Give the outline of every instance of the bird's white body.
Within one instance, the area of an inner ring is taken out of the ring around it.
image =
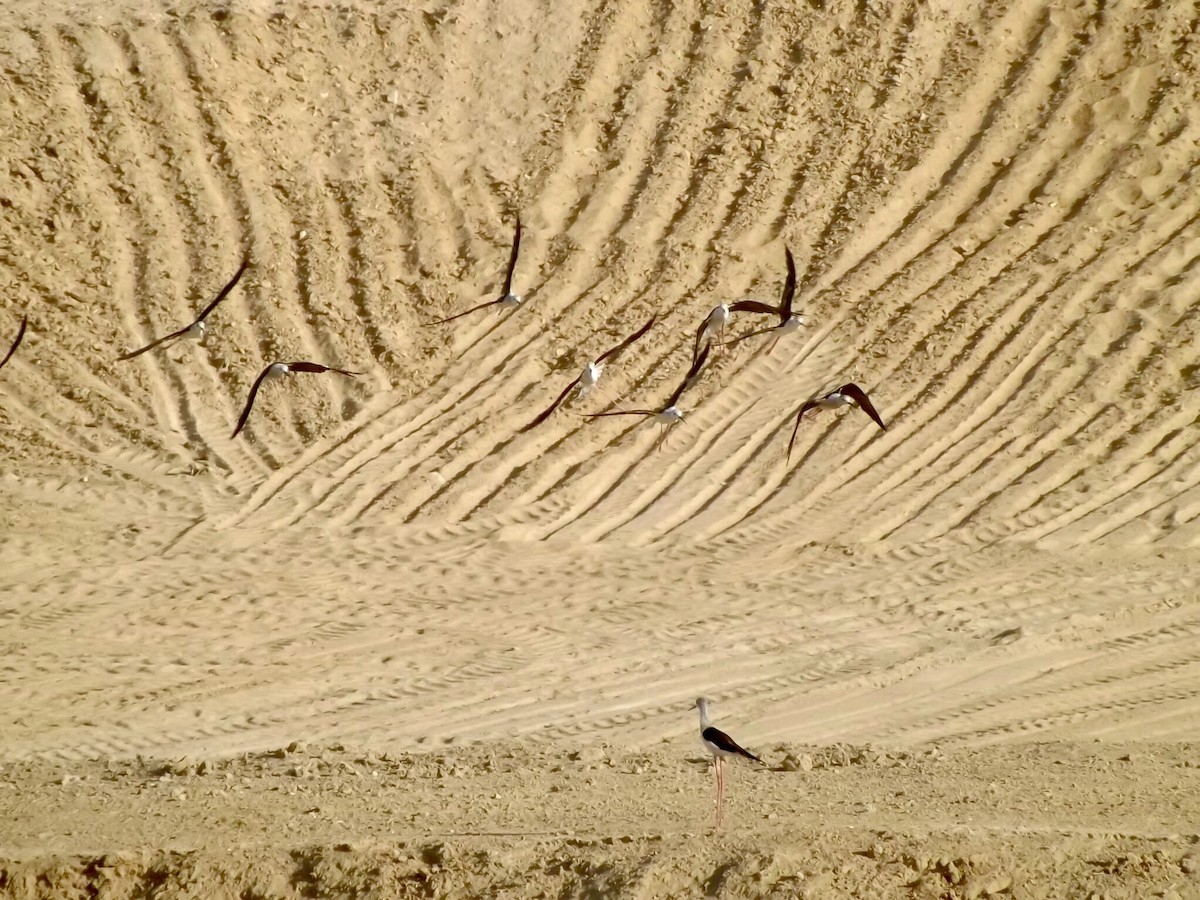
[[[290,367],[284,363],[274,363],[268,367],[267,371],[264,377],[264,381],[274,380],[290,373]]]
[[[670,426],[682,421],[684,417],[682,411],[673,405],[656,413],[655,417],[655,421],[662,426]]]
[[[707,698],[702,697],[697,699],[696,706],[699,711],[700,723],[701,743],[709,754],[715,758],[733,755],[725,752],[724,750],[712,742],[703,737],[703,733],[711,724],[708,714],[708,702]]]
[[[769,343],[767,351],[768,355],[772,354],[781,338],[798,330],[802,327],[808,325],[805,317],[801,314],[793,314],[785,321],[773,329],[774,336]]]
[[[706,320],[701,335],[701,340],[712,337],[722,333],[730,318],[730,303],[723,302],[711,310]]]
[[[199,341],[206,335],[206,323],[202,320],[193,323],[181,336],[182,339]]]
[[[737,755],[724,751],[712,742],[702,737],[701,738],[701,744],[710,755],[717,759],[729,758]]]
[[[596,385],[603,373],[604,367],[604,363],[597,363],[593,361],[589,361],[584,367],[579,379],[578,386],[578,394],[581,398],[586,396]]]
[[[523,301],[523,298],[513,293],[509,293],[502,297],[496,307],[498,313],[508,310],[514,310],[520,307]]]
[[[817,401],[817,406],[821,409],[836,409],[848,405],[855,405],[853,399],[843,393],[834,392],[823,397]]]
[[[716,352],[723,353],[725,330],[731,315],[730,302],[723,302],[712,309],[704,321],[696,340],[696,348],[695,352],[699,352],[699,348],[707,342],[716,341]]]
[[[808,324],[804,316],[799,314],[791,316],[777,328],[778,335],[783,335],[791,333]]]
[[[685,420],[683,413],[677,406],[670,406],[655,413],[653,419],[660,427],[660,434],[654,444],[654,450],[661,449],[665,444],[667,437],[671,432],[671,427]]]

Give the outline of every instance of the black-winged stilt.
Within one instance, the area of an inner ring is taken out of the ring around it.
[[[772,353],[780,338],[806,325],[807,321],[804,315],[793,313],[793,302],[796,284],[796,276],[794,260],[790,249],[785,248],[787,274],[779,306],[774,306],[755,300],[741,300],[732,304],[730,312],[747,312],[777,316],[780,320],[778,324],[751,332],[730,342],[735,343],[760,334],[776,332],[769,344],[767,354]]]
[[[2,360],[0,360],[0,370],[10,360],[21,343],[27,328],[27,315],[23,315],[21,321],[16,337],[10,348]]]
[[[492,306],[498,306],[498,313],[507,309],[514,310],[522,304],[522,297],[512,292],[512,282],[519,251],[522,229],[519,215],[516,221],[516,225],[508,268],[501,293],[498,298],[479,304],[463,312],[427,323],[431,326],[450,322],[482,309]]]
[[[618,344],[608,349],[595,359],[588,362],[578,376],[569,383],[549,407],[521,430],[528,431],[540,424],[551,415],[565,399],[573,388],[578,387],[578,397],[585,397],[597,384],[607,363],[613,361],[625,350],[649,331],[657,318],[653,316],[641,329]]]
[[[265,381],[300,372],[307,373],[317,373],[332,372],[346,376],[353,377],[362,373],[349,371],[311,362],[301,361],[293,362],[276,362],[269,365],[262,370],[251,387],[247,401],[231,437],[236,438],[244,426],[249,416],[259,389]]]
[[[236,285],[249,265],[249,260],[244,260],[233,277],[210,303],[204,308],[193,322],[186,326],[161,338],[156,339],[146,346],[118,357],[118,361],[125,361],[136,357],[168,342],[183,338],[198,340],[202,339],[206,331],[205,319],[228,295]]]
[[[701,741],[713,758],[713,768],[716,785],[716,825],[720,825],[723,819],[724,799],[724,759],[739,756],[757,762],[762,762],[759,758],[742,747],[725,732],[711,725],[708,714],[708,705],[710,701],[704,697],[699,697],[694,704],[699,711]]]
[[[656,449],[661,446],[671,426],[684,420],[684,415],[677,405],[682,395],[696,380],[708,356],[710,349],[707,345],[694,360],[685,377],[664,405],[657,409],[622,410],[588,414],[588,418],[629,415],[637,415],[645,417],[652,417],[661,425],[661,434],[655,445]]]
[[[886,426],[864,390],[854,383],[849,383],[823,396],[809,400],[799,409],[792,435],[789,441],[787,454],[789,459],[801,421],[805,413],[811,410],[833,409],[848,405],[856,405],[872,418],[881,429],[887,431]]]

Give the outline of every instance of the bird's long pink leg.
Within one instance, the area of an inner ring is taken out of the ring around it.
[[[718,811],[717,815],[718,825],[723,824],[724,814],[725,785],[724,758],[718,758],[719,781],[718,804]]]
[[[720,757],[716,757],[714,762],[715,766],[717,786],[715,818],[716,825],[719,827],[722,820],[722,763]]]
[[[662,449],[665,443],[669,430],[669,425],[660,425],[660,433],[655,443],[654,448],[656,452]]]
[[[776,348],[780,339],[781,335],[777,333],[771,341],[767,351],[768,356],[772,354]]]
[[[713,765],[714,783],[716,794],[715,811],[716,825],[720,826],[720,762],[719,757],[714,756],[713,761]]]
[[[608,404],[611,406],[619,406],[619,401],[611,394],[597,384],[592,386],[592,390],[599,394],[604,400]]]

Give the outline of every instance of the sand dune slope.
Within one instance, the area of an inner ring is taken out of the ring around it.
[[[1191,29],[1183,7],[1050,10],[1032,4],[837,6],[828,10],[603,3],[569,16],[554,6],[465,4],[417,14],[398,9],[171,9],[84,23],[59,14],[4,35],[13,84],[5,130],[12,160],[6,193],[7,319],[28,308],[34,332],[5,381],[5,450],[136,481],[148,503],[268,529],[315,514],[334,523],[521,523],[532,537],[761,539],[803,528],[810,540],[919,542],[954,534],[987,543],[1003,536],[1068,548],[1105,540],[1193,545],[1196,537],[1195,402],[1197,349],[1190,270],[1196,249]],[[736,345],[689,398],[692,432],[668,454],[646,457],[650,429],[578,418],[603,404],[581,401],[530,434],[517,434],[587,359],[656,313],[660,324],[609,376],[608,391],[631,405],[657,405],[686,366],[687,335],[712,304],[741,296],[777,297],[785,244],[798,255],[800,306],[813,326],[764,357],[761,338]],[[886,434],[824,416],[804,426],[791,465],[782,460],[791,414],[805,397],[853,378],[869,386],[891,426]],[[265,395],[245,441],[227,439],[252,377],[266,361],[310,357],[366,370],[363,381],[303,380]],[[115,355],[187,322],[246,255],[253,263],[244,285],[214,318],[210,339],[117,365]],[[506,320],[484,312],[443,327],[422,324],[490,297],[500,282],[512,220],[520,211],[528,231],[516,281],[529,305]]]

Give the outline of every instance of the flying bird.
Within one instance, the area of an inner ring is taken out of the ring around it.
[[[118,357],[118,361],[125,361],[136,357],[168,342],[183,338],[199,340],[203,337],[206,331],[205,319],[229,294],[239,281],[249,264],[249,260],[244,260],[233,277],[218,294],[200,313],[196,320],[183,328],[156,340],[141,348]]]
[[[585,365],[581,373],[572,381],[565,388],[549,407],[535,419],[521,430],[528,431],[545,421],[565,399],[574,387],[578,386],[578,397],[583,398],[596,386],[607,363],[615,360],[621,353],[647,333],[656,321],[656,317],[652,317],[638,331]]]
[[[729,302],[723,301],[712,309],[708,315],[700,324],[695,335],[693,349],[693,360],[699,355],[702,345],[707,346],[715,337],[717,341],[718,352],[722,352],[724,341],[724,333],[730,317],[731,306]]]
[[[725,732],[711,725],[708,715],[708,705],[710,701],[702,696],[695,701],[695,707],[699,710],[701,742],[713,758],[713,768],[716,785],[716,825],[721,826],[724,809],[724,759],[740,756],[755,762],[762,762],[759,758],[742,747]]]
[[[463,312],[425,324],[432,326],[452,321],[482,309],[492,306],[498,306],[498,312],[508,309],[514,310],[522,304],[522,297],[512,293],[512,282],[517,261],[522,230],[519,215],[516,221],[516,225],[509,263],[503,287],[499,297],[475,306]]]
[[[748,299],[735,302],[730,308],[732,312],[749,312],[776,316],[780,319],[778,324],[751,332],[735,339],[732,344],[760,334],[776,332],[767,349],[768,354],[772,353],[781,337],[794,331],[807,324],[804,314],[794,314],[792,309],[796,283],[796,276],[794,260],[790,249],[785,248],[787,273],[779,307]]]
[[[684,416],[677,406],[682,394],[695,383],[711,349],[706,345],[703,350],[694,360],[685,377],[663,406],[654,410],[646,409],[611,411],[587,414],[588,418],[612,416],[635,415],[654,418],[661,427],[661,433],[655,445],[656,449],[661,446],[668,432],[669,427],[684,420]]]
[[[306,373],[319,373],[332,372],[345,376],[353,377],[362,374],[316,363],[303,361],[294,362],[276,362],[269,365],[262,370],[251,387],[247,401],[231,437],[236,438],[244,426],[249,416],[257,394],[262,384],[266,381],[301,372]]]
[[[25,333],[27,325],[27,316],[23,315],[16,337],[8,352],[0,362],[0,370],[4,367],[14,354],[18,347],[21,343]]]
[[[886,426],[864,390],[854,383],[849,383],[821,397],[809,400],[800,408],[788,447],[788,455],[789,459],[802,418],[807,411],[812,410],[833,409],[848,405],[856,405],[871,417],[880,428],[886,431]]]

